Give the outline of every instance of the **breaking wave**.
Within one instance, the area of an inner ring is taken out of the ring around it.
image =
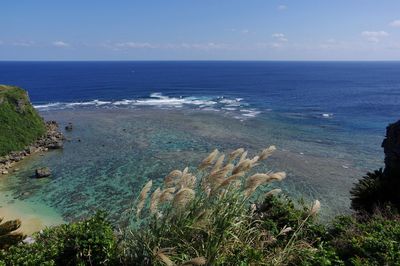
[[[144,107],[169,108],[186,108],[207,111],[218,111],[233,114],[235,118],[242,119],[254,118],[262,112],[254,108],[248,108],[249,104],[244,102],[242,98],[210,97],[196,97],[192,96],[188,97],[169,97],[157,92],[158,93],[152,93],[148,98],[126,99],[111,101],[98,100],[98,99],[88,101],[74,102],[57,102],[42,104],[37,104],[33,106],[39,111],[47,111],[67,109],[88,108],[133,108]]]

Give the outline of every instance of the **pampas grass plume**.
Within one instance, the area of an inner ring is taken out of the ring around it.
[[[153,214],[157,212],[157,210],[160,198],[161,193],[161,189],[159,188],[157,188],[153,193],[151,197],[150,206],[150,212]]]
[[[139,196],[139,200],[137,206],[137,215],[139,216],[142,209],[143,209],[145,201],[152,186],[152,180],[151,180],[149,181],[148,181],[141,191]]]
[[[174,186],[174,179],[179,178],[182,176],[182,172],[179,170],[174,170],[168,174],[164,179],[164,186],[168,188]]]
[[[217,156],[218,156],[219,152],[216,148],[215,150],[208,155],[202,162],[199,167],[199,169],[203,169],[209,166],[213,163]]]
[[[159,199],[159,203],[163,203],[167,201],[169,201],[173,199],[173,193],[175,192],[176,188],[174,187],[172,188],[167,188],[161,191],[161,193]]]
[[[259,160],[264,160],[271,156],[272,154],[276,149],[276,147],[272,145],[272,146],[269,147],[263,150],[260,155]]]
[[[233,161],[234,160],[239,156],[244,153],[245,150],[242,148],[238,148],[240,149],[237,149],[234,151],[230,153],[229,158],[229,162]]]
[[[225,156],[223,153],[217,160],[214,166],[211,171],[212,172],[214,172],[220,170],[223,164],[225,157]]]
[[[310,211],[310,215],[315,215],[320,211],[321,205],[319,200],[315,200],[315,201]]]
[[[277,188],[278,189],[273,189],[265,194],[265,198],[266,197],[273,195],[276,195],[282,192],[282,190]]]
[[[173,207],[177,208],[181,208],[185,207],[187,203],[191,201],[194,197],[195,195],[195,191],[189,188],[183,188],[178,191],[173,200]]]
[[[187,266],[191,265],[196,266],[201,266],[206,264],[207,262],[206,258],[204,257],[199,257],[192,259],[183,263],[182,266]]]

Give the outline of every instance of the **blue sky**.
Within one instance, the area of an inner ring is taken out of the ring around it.
[[[394,0],[146,0],[98,0],[94,1],[74,0],[57,1],[53,0],[1,0],[0,5],[0,60],[400,60],[400,0]]]

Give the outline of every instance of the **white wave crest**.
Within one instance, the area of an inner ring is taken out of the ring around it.
[[[59,102],[34,105],[35,108],[40,111],[47,111],[70,108],[70,109],[77,108],[88,108],[93,107],[98,108],[102,107],[115,108],[146,107],[173,108],[182,108],[184,107],[193,108],[206,111],[219,111],[224,110],[224,113],[231,113],[235,115],[232,117],[240,117],[240,119],[251,118],[256,116],[261,112],[255,109],[239,109],[249,105],[241,101],[244,99],[239,98],[231,99],[223,97],[196,97],[192,96],[188,97],[171,97],[163,95],[162,93],[157,92],[155,93],[151,93],[148,98],[128,99],[109,101],[96,99],[96,100],[76,102]]]

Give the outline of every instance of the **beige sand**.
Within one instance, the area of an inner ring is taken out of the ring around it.
[[[21,220],[22,224],[21,228],[19,230],[25,234],[29,235],[42,229],[46,227],[60,224],[64,223],[60,215],[50,208],[46,206],[36,204],[28,203],[22,201],[18,201],[12,204],[8,204],[0,208],[0,217],[2,217],[6,220],[10,220],[17,219]]]

